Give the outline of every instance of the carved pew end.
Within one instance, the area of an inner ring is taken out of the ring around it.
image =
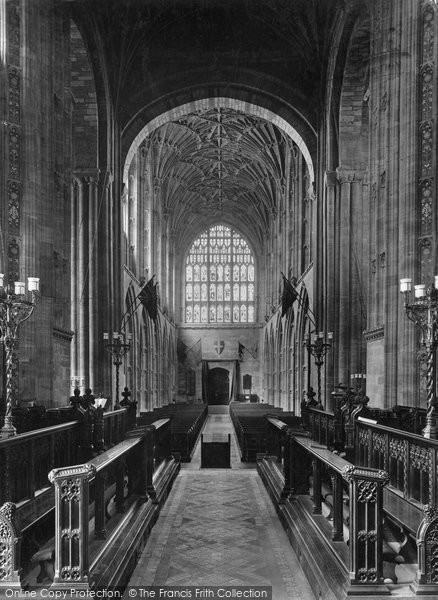
[[[42,583],[46,581],[53,582],[54,576],[55,544],[54,538],[47,547],[44,547],[35,553],[32,557],[31,562],[34,563],[39,563],[40,571],[36,579],[36,583]]]

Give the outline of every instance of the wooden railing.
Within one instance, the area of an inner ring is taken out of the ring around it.
[[[343,440],[342,445],[337,447],[358,467],[380,469],[388,472],[389,483],[383,490],[383,509],[385,517],[417,541],[417,574],[410,587],[417,593],[434,593],[438,595],[438,550],[433,539],[438,535],[438,442],[396,427],[401,425],[418,430],[424,423],[424,410],[411,411],[402,406],[399,410],[396,406],[390,411],[377,411],[369,408],[367,417],[381,418],[384,423],[389,423],[394,426],[381,425],[368,418],[362,418],[360,409],[349,413],[350,419],[346,419],[348,411],[338,412],[342,435],[337,436],[338,440]],[[305,421],[311,438],[316,442],[333,448],[329,432],[338,426],[336,415],[325,413],[314,408],[306,408],[305,413]]]
[[[312,439],[331,448],[333,448],[335,444],[335,418],[333,413],[326,412],[322,410],[312,407],[308,407],[303,413],[306,417],[306,428],[311,434]]]
[[[356,425],[356,464],[388,470],[390,487],[397,491],[397,496],[402,498],[420,507],[426,504],[437,505],[438,483],[436,472],[438,453],[438,441],[425,438],[419,435],[408,433],[380,425],[358,421]],[[419,523],[417,523],[414,530],[418,527]]]
[[[126,430],[130,424],[131,415],[128,409],[123,409],[98,415],[94,408],[85,415],[78,413],[78,420],[21,434],[0,440],[0,503],[12,502],[18,505],[18,515],[22,528],[26,528],[54,505],[53,492],[48,484],[47,473],[55,468],[72,465],[92,457],[96,453],[119,442],[124,438]],[[98,437],[101,441],[98,448]]]
[[[166,492],[166,487],[176,474],[178,465],[170,454],[169,419],[163,419],[151,425],[131,432],[123,442],[84,464],[52,471],[49,476],[55,487],[55,511],[56,519],[55,542],[55,568],[54,587],[88,586],[97,581],[108,583],[108,574],[102,574],[102,564],[107,564],[108,560],[102,558],[112,551],[117,537],[122,541],[127,537],[126,529],[146,510],[150,531],[153,505],[159,505]],[[115,487],[113,515],[108,508],[112,487]],[[105,544],[105,538],[111,534],[111,544]],[[141,519],[141,527],[146,530],[145,519]],[[142,505],[148,503],[150,508],[142,509]],[[121,525],[123,519],[126,525]],[[94,504],[94,518],[92,509]]]
[[[77,462],[77,452],[80,436],[80,428],[78,420],[64,424],[21,434],[0,440],[0,467],[1,471],[0,498],[1,503],[9,501],[17,503],[34,498],[36,491],[48,486],[47,479],[47,474],[51,469]]]
[[[258,462],[258,470],[273,498],[287,531],[296,534],[288,536],[310,566],[316,554],[321,555],[321,545],[325,547],[328,568],[334,580],[317,581],[313,572],[313,586],[321,593],[321,585],[327,585],[325,598],[339,597],[340,592],[350,594],[389,593],[383,582],[382,519],[383,488],[390,478],[384,470],[365,467],[357,467],[312,440],[305,434],[289,427],[278,419],[268,419],[271,429],[278,432],[279,439],[278,446],[282,448],[282,458],[267,456]],[[331,502],[331,521],[322,517],[323,483],[330,490]],[[348,542],[348,545],[335,546],[332,542]]]
[[[179,468],[179,464],[170,453],[170,419],[162,419],[152,424],[129,432],[125,440],[83,464],[56,468],[50,471],[49,478],[54,487],[55,507],[55,526],[52,539],[48,540],[40,557],[34,559],[42,565],[52,562],[51,569],[44,568],[44,576],[54,571],[52,589],[79,589],[93,586],[108,587],[123,585],[135,564],[135,557],[145,543]],[[0,573],[0,590],[23,586],[20,567],[20,535],[14,503],[5,503],[0,510],[0,540],[3,544],[2,557],[9,566]],[[31,575],[27,574],[26,585],[32,585]]]
[[[435,542],[438,534],[438,485],[437,476],[438,454],[438,441],[425,438],[419,435],[408,433],[380,425],[357,421],[356,426],[356,460],[357,464],[386,469],[389,474],[389,485],[385,491],[383,501],[384,512],[395,522],[416,538],[418,553],[418,571],[411,587],[417,593],[433,593],[438,595],[438,547]]]

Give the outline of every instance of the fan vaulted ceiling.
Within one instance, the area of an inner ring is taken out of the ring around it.
[[[263,119],[247,115],[240,111],[223,108],[212,108],[193,112],[159,127],[144,141],[143,146],[148,155],[148,165],[152,164],[155,192],[160,194],[163,212],[170,220],[170,224],[177,237],[177,243],[185,245],[192,235],[211,223],[221,221],[236,225],[251,239],[252,243],[260,244],[268,228],[269,221],[278,211],[278,200],[285,183],[285,149],[287,144],[296,152],[292,141],[274,125]]]

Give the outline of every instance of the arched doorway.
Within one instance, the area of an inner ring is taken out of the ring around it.
[[[210,369],[208,373],[208,404],[223,405],[228,405],[230,397],[229,391],[230,387],[229,372],[228,370],[217,366],[216,368]]]

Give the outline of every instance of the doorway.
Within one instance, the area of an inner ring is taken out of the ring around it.
[[[223,368],[218,367],[209,370],[208,375],[208,404],[223,405],[229,405],[229,371]]]

